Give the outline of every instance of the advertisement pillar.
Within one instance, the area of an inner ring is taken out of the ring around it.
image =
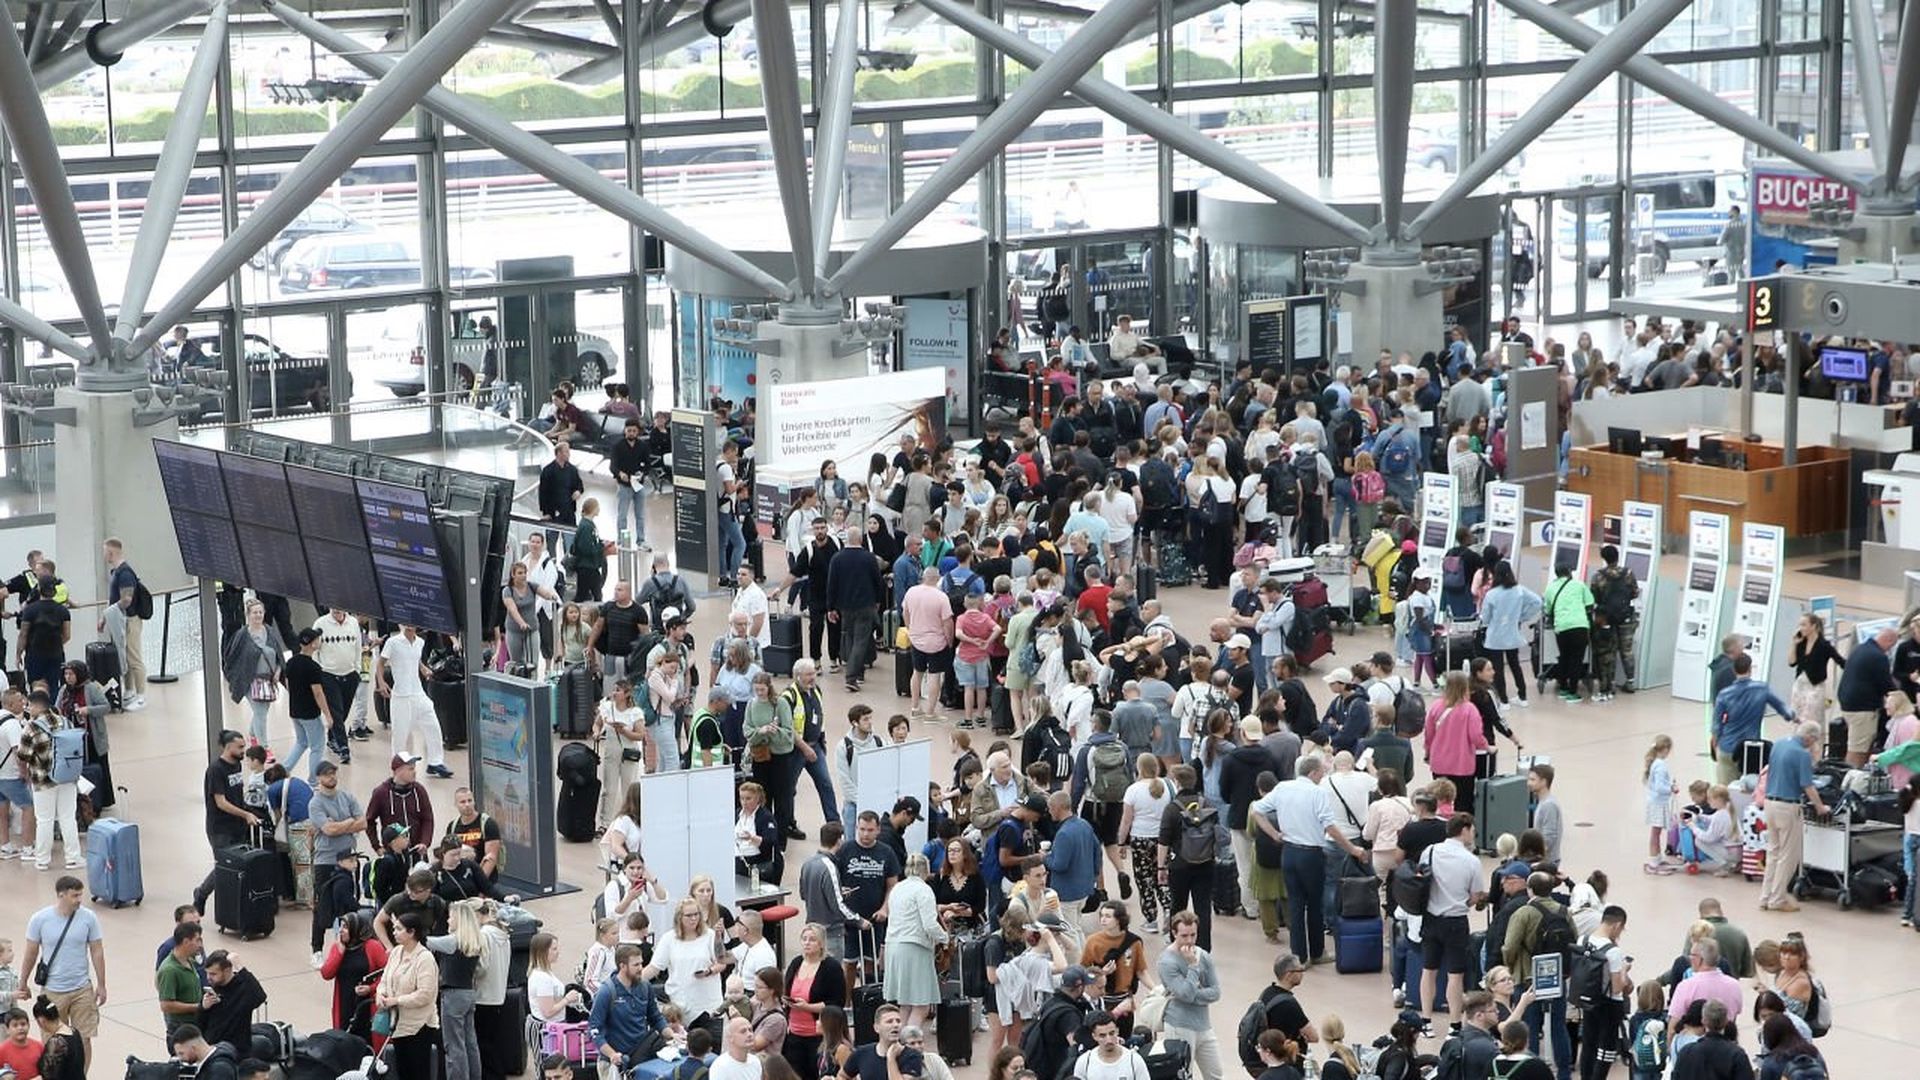
[[[492,672],[477,674],[472,731],[472,779],[476,804],[499,824],[503,846],[499,884],[508,891],[531,897],[575,891],[573,886],[560,883],[557,876],[552,697],[550,684]]]

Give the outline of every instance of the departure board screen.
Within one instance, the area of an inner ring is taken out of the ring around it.
[[[170,508],[224,518],[231,516],[219,463],[219,453],[210,449],[156,439],[153,444],[161,478]]]
[[[314,594],[311,598],[318,606],[343,608],[353,614],[385,619],[385,611],[367,542],[365,523],[353,476],[289,465],[286,474],[299,529],[299,543],[304,552]]]
[[[232,521],[228,518],[212,516],[174,509],[171,516],[184,568],[191,575],[239,585],[246,583],[246,573]]]
[[[459,632],[426,493],[418,489],[356,478],[369,547],[387,616],[390,620],[449,633]]]
[[[302,542],[313,585],[315,603],[322,607],[337,607],[354,614],[383,619],[388,618],[370,553],[364,545],[342,544],[314,536],[302,536]]]
[[[220,463],[246,573],[245,583],[258,591],[292,599],[313,601],[313,589],[298,534],[284,464],[233,453],[221,453]]]
[[[219,457],[234,521],[242,525],[260,525],[285,531],[295,528],[293,505],[284,464],[231,453],[223,453]]]

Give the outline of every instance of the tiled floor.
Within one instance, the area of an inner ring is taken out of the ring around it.
[[[1603,867],[1614,881],[1609,898],[1631,913],[1625,940],[1640,976],[1662,971],[1681,950],[1682,934],[1700,899],[1716,895],[1755,941],[1797,930],[1806,935],[1814,965],[1835,999],[1837,1027],[1821,1044],[1836,1077],[1886,1076],[1920,1050],[1920,935],[1898,928],[1896,912],[1839,911],[1831,902],[1810,901],[1800,914],[1761,913],[1756,906],[1757,886],[1735,879],[1645,876],[1638,776],[1643,753],[1654,735],[1665,732],[1676,740],[1675,773],[1684,782],[1709,771],[1700,746],[1701,708],[1656,689],[1601,705],[1566,706],[1555,700],[1515,714],[1514,722],[1530,751],[1551,756],[1560,771],[1559,794],[1572,827],[1565,844],[1568,868],[1578,876]],[[108,939],[109,995],[93,1075],[115,1076],[128,1053],[154,1058],[162,1051],[152,978],[153,949],[170,930],[169,914],[209,869],[197,786],[205,760],[196,676],[154,691],[147,711],[112,718],[116,777],[129,789],[119,810],[143,826],[147,901],[141,907],[101,913]],[[272,1015],[304,1031],[325,1023],[326,986],[308,967],[307,912],[288,908],[273,938],[232,946],[269,990]],[[1216,929],[1216,955],[1227,989],[1212,1014],[1215,1027],[1227,1040],[1245,1004],[1265,983],[1276,949],[1263,941],[1255,924],[1235,919]],[[1354,1036],[1370,1038],[1384,1031],[1393,1013],[1384,975],[1341,976],[1319,967],[1300,990],[1312,1017],[1340,1013]],[[0,862],[0,932],[18,939],[29,913],[49,900],[52,878],[19,861]],[[588,893],[533,904],[572,958],[587,944]],[[1839,592],[1841,604],[1888,610],[1897,598],[1860,585],[1794,572],[1788,578],[1789,595]],[[1175,619],[1198,639],[1225,597],[1189,587],[1164,594]],[[384,776],[385,740],[366,744],[343,774],[352,789],[365,795]],[[589,884],[599,881],[589,844],[561,844],[563,878]],[[886,660],[861,697],[885,716],[897,709]],[[1377,630],[1338,638],[1339,654],[1319,666],[1362,656],[1376,648]],[[721,623],[722,603],[704,603],[695,629],[704,642]],[[436,809],[448,813],[455,781],[427,781]],[[829,713],[841,717],[851,700],[829,679]],[[284,752],[292,736],[283,713],[273,725],[273,744]],[[817,828],[818,801],[799,799],[803,826]],[[941,775],[952,754],[937,734],[935,775]],[[983,1052],[962,1075],[984,1075]],[[464,775],[466,755],[455,753],[453,766]],[[1749,1046],[1754,1033],[1750,1020],[1740,1026]],[[230,945],[210,934],[209,948]]]

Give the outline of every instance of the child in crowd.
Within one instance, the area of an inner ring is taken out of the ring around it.
[[[1644,758],[1643,777],[1645,796],[1645,821],[1649,829],[1649,859],[1645,866],[1647,873],[1661,874],[1674,872],[1674,864],[1669,861],[1664,849],[1665,835],[1671,819],[1672,797],[1678,790],[1677,782],[1673,779],[1667,763],[1673,745],[1670,737],[1663,734],[1655,738]]]
[[[1696,779],[1688,785],[1688,802],[1681,806],[1679,813],[1682,819],[1690,814],[1704,817],[1712,812],[1708,796],[1712,785],[1704,779]],[[1681,830],[1677,823],[1670,824],[1667,846],[1667,854],[1676,856],[1681,855]]]
[[[1709,811],[1703,815],[1688,809],[1682,812],[1682,848],[1686,853],[1686,869],[1689,874],[1698,874],[1702,864],[1719,876],[1729,876],[1734,870],[1735,827],[1731,816],[1729,790],[1723,785],[1713,785],[1709,792]]]
[[[1649,979],[1638,985],[1634,993],[1635,1009],[1627,1024],[1627,1043],[1620,1056],[1628,1068],[1629,1080],[1661,1080],[1668,1062],[1669,1028],[1664,989],[1658,981]]]
[[[14,947],[10,938],[0,937],[0,1002],[12,1002],[19,984],[19,975],[14,969]]]
[[[1428,785],[1428,790],[1436,800],[1438,816],[1443,819],[1450,817],[1455,811],[1455,800],[1457,796],[1457,788],[1450,779],[1437,778]]]
[[[618,918],[607,917],[599,920],[596,924],[595,938],[584,954],[578,978],[588,997],[596,993],[601,983],[615,971],[614,953],[619,941],[621,927]]]
[[[26,1012],[16,1007],[9,1007],[4,1014],[5,1036],[0,1042],[0,1074],[21,1077],[37,1077],[40,1058],[43,1051],[43,1045],[32,1033],[34,1025]],[[9,1002],[12,993],[9,989]]]
[[[1378,520],[1379,506],[1385,495],[1385,480],[1378,471],[1372,453],[1360,450],[1354,455],[1352,472],[1350,480],[1356,508],[1352,537],[1363,538],[1370,536]]]

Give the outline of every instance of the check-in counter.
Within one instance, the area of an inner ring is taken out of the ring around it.
[[[1849,457],[1846,451],[1826,446],[1800,446],[1796,465],[1786,466],[1784,446],[1774,441],[1749,442],[1712,435],[1701,437],[1698,449],[1688,449],[1685,433],[1666,439],[1649,439],[1649,445],[1666,444],[1665,450],[1650,450],[1638,457],[1617,453],[1607,445],[1576,447],[1570,453],[1567,489],[1592,496],[1594,515],[1620,514],[1625,500],[1662,504],[1667,522],[1685,522],[1692,510],[1726,514],[1736,536],[1745,522],[1781,525],[1790,540],[1843,531],[1847,528]]]

